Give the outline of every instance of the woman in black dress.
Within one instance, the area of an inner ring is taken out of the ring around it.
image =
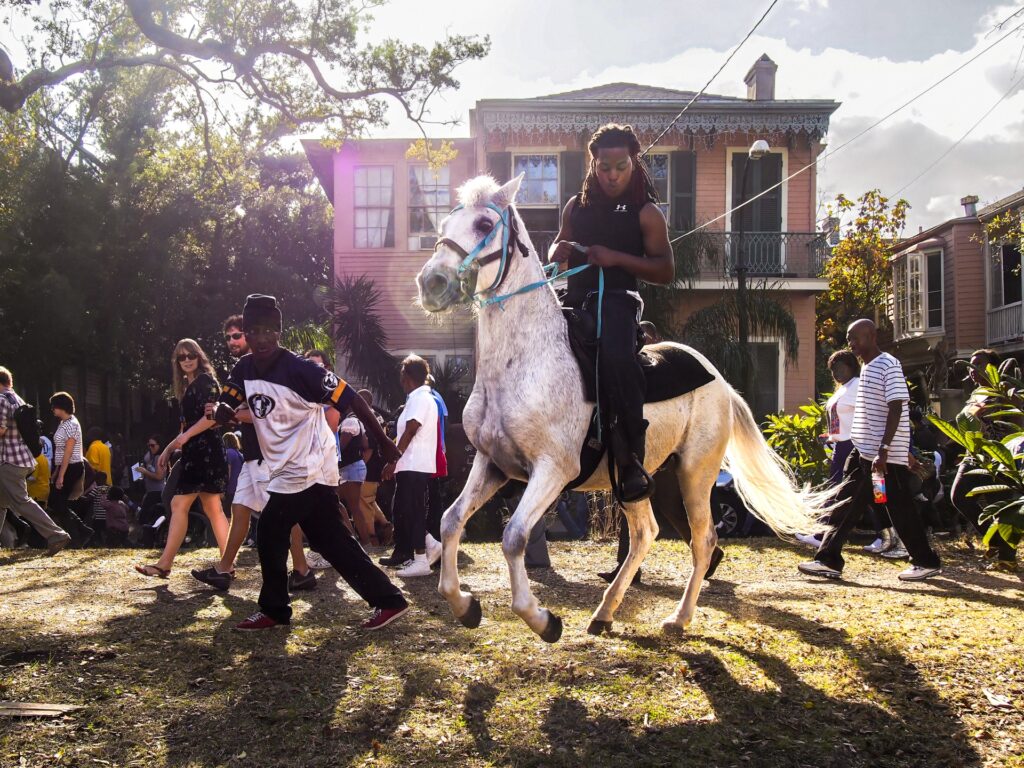
[[[198,496],[212,527],[219,549],[223,555],[229,525],[222,509],[221,496],[227,484],[228,468],[224,448],[213,421],[205,417],[205,405],[219,398],[220,388],[208,358],[195,340],[183,339],[176,345],[172,359],[174,391],[180,402],[181,433],[165,447],[158,460],[159,470],[165,471],[172,452],[180,449],[182,466],[178,483],[171,504],[171,515],[166,546],[157,564],[134,566],[139,573],[152,577],[167,578],[178,550],[184,540],[188,527],[188,511]]]

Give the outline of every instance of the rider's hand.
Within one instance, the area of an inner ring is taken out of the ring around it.
[[[587,255],[588,263],[601,267],[606,268],[618,266],[618,259],[617,252],[604,246],[598,245],[593,245],[588,248]]]
[[[550,261],[560,263],[566,263],[575,249],[573,245],[570,241],[563,240],[557,242],[549,252],[549,257]]]

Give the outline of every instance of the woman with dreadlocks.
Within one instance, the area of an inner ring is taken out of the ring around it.
[[[641,145],[632,127],[609,124],[597,129],[589,143],[590,165],[580,193],[568,201],[562,213],[560,230],[549,252],[549,259],[573,267],[588,263],[593,267],[569,277],[565,304],[601,315],[601,328],[598,378],[603,399],[611,412],[610,430],[618,477],[619,497],[625,503],[647,498],[653,490],[653,481],[643,468],[647,422],[643,418],[645,378],[637,358],[638,326],[642,305],[638,292],[638,281],[666,285],[674,280],[674,264],[665,218],[659,207],[656,189],[641,156]],[[604,293],[599,302],[599,268],[604,270]]]

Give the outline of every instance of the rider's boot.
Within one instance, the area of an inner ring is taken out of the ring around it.
[[[643,464],[645,453],[645,435],[648,424],[647,420],[641,420],[638,430],[629,439],[624,435],[625,429],[617,429],[613,431],[613,438],[618,437],[615,453],[618,482],[619,499],[624,503],[633,503],[649,498],[654,492],[655,484],[654,479],[644,468]]]

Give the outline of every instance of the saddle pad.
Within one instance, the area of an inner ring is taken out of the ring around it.
[[[669,341],[643,347],[638,356],[646,380],[645,403],[659,402],[686,394],[714,380],[714,376],[690,352],[680,345]],[[570,346],[579,365],[588,402],[596,402],[596,326],[591,316],[583,310],[564,308],[563,312],[568,325]]]

